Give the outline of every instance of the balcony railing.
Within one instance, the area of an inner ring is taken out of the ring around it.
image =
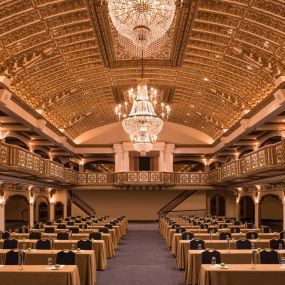
[[[41,158],[39,155],[14,145],[10,145],[0,142],[0,169],[10,170],[16,172],[21,172],[30,173],[37,176],[63,182],[72,185],[112,185],[116,186],[138,184],[169,185],[205,185],[221,183],[241,177],[250,175],[256,173],[271,170],[285,168],[285,140],[273,145],[269,145],[259,149],[246,155],[242,158],[238,160],[230,162],[219,168],[211,171],[209,173],[205,172],[186,173],[182,172],[178,173],[160,172],[147,172],[143,171],[135,172],[109,173],[79,173],[50,160]]]

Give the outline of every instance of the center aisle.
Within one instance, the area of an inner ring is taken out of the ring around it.
[[[184,271],[179,271],[175,266],[175,259],[167,248],[158,230],[158,225],[156,224],[154,229],[139,230],[137,229],[144,226],[142,225],[132,230],[132,226],[131,223],[127,234],[121,242],[119,248],[116,252],[116,256],[108,260],[107,270],[98,272],[96,285],[159,285],[184,285]]]

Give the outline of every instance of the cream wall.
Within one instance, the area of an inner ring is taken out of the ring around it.
[[[260,206],[260,214],[261,219],[278,220],[282,220],[283,218],[283,206],[281,201],[273,198],[269,196],[266,196]]]
[[[23,216],[24,220],[28,220],[28,205],[24,198],[18,196],[16,197],[12,197],[9,199],[8,200],[5,206],[5,219],[8,220],[22,220],[22,217],[21,212],[26,209]]]
[[[206,191],[198,191],[195,193],[180,204],[175,208],[174,207],[173,211],[194,210],[197,210],[206,209]]]
[[[115,216],[124,215],[130,220],[157,220],[158,218],[157,213],[162,207],[173,199],[181,193],[181,191],[169,191],[165,190],[161,191],[141,191],[135,190],[137,191],[76,191],[76,195],[91,205],[97,212],[97,216],[108,214],[111,216]],[[72,211],[72,215],[87,215],[73,205]]]

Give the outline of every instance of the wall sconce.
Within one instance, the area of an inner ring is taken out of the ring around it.
[[[7,136],[9,132],[10,131],[8,131],[1,126],[1,123],[0,126],[0,140],[4,140]]]

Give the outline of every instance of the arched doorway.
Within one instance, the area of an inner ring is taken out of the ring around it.
[[[62,202],[57,202],[55,205],[55,220],[63,218],[64,214],[63,202],[62,204]]]
[[[240,200],[240,220],[244,222],[254,222],[254,218],[255,212],[253,199],[249,196],[242,196]]]
[[[67,204],[67,215],[68,217],[72,216],[72,204],[71,199],[68,199]]]
[[[6,230],[13,229],[20,227],[24,225],[28,225],[29,217],[29,206],[28,201],[26,197],[21,195],[14,195],[9,197],[5,205],[5,226]]]
[[[263,196],[260,202],[260,213],[261,225],[265,225],[270,227],[275,231],[281,231],[282,229],[283,213],[283,206],[279,196],[275,195],[269,195],[271,194]]]
[[[225,198],[223,196],[216,194],[218,195],[213,196],[210,201],[210,213],[211,215],[220,216],[225,216]]]
[[[36,222],[44,222],[48,221],[49,217],[49,205],[48,198],[44,196],[40,195],[42,196],[37,196],[36,201],[35,199],[34,218]]]

